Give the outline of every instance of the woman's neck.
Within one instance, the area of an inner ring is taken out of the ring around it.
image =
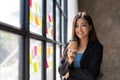
[[[88,38],[83,38],[85,39],[80,39],[80,46],[83,47],[87,46],[88,40]]]

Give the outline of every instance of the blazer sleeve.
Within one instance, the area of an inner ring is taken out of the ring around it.
[[[67,51],[67,47],[69,43],[67,43],[64,48],[63,54],[63,56],[60,61],[59,68],[58,66],[58,71],[61,76],[64,76],[69,70],[69,64],[67,60],[66,61],[66,56],[68,55],[64,54],[65,51]]]
[[[100,69],[102,61],[103,55],[103,46],[101,45],[96,45],[94,50],[91,56],[90,61],[90,66],[86,69],[81,70],[84,72],[82,73],[86,73],[90,75],[91,73],[93,77],[96,78],[97,78],[100,73]]]

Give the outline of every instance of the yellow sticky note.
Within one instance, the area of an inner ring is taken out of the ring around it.
[[[32,24],[33,22],[33,15],[31,11],[30,12],[30,17],[29,15],[30,21]]]
[[[53,63],[50,59],[48,62],[48,63],[51,69],[53,67]]]
[[[38,9],[39,11],[38,5],[35,1],[34,3],[35,9],[37,13],[39,12]]]
[[[51,45],[51,53],[53,53],[53,47]]]
[[[38,70],[37,62],[33,62],[33,72],[37,72]]]
[[[37,49],[38,51],[38,55],[42,54],[41,53],[41,46],[36,47],[39,49]]]
[[[29,56],[30,64],[32,64],[32,55],[30,54]]]
[[[42,19],[39,20],[40,24],[41,29],[42,27]]]

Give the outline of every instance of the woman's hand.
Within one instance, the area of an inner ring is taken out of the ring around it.
[[[70,66],[73,61],[75,56],[75,55],[77,51],[78,50],[72,49],[68,49],[67,56],[68,54],[68,61]]]

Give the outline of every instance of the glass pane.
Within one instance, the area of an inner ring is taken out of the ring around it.
[[[56,80],[61,80],[60,75],[58,71],[58,68],[60,60],[60,46],[57,45],[56,48]]]
[[[48,0],[47,3],[47,23],[46,32],[46,36],[51,39],[53,39],[54,34],[53,27],[53,0]]]
[[[56,41],[59,41],[60,43],[60,12],[57,6],[56,9]]]
[[[61,0],[62,8],[63,12],[64,10],[64,0]]]
[[[20,27],[20,0],[11,0],[13,1],[9,0],[1,0],[0,3],[0,22],[3,22],[8,24],[13,25],[17,27]]]
[[[11,33],[5,32],[0,30],[0,80],[19,80],[19,63],[20,59],[19,55],[22,54],[22,37],[19,36]]]
[[[42,80],[41,77],[42,79],[41,74],[41,67],[42,63],[41,65],[42,51],[42,46],[41,42],[33,39],[30,39],[30,49],[29,60],[30,64],[29,62],[30,66],[30,80]]]
[[[42,0],[30,0],[30,5],[29,3],[30,10],[29,14],[31,15],[29,17],[30,21],[29,19],[30,23],[30,31],[34,33],[41,34],[42,36]]]
[[[60,0],[57,0],[57,3],[60,4]]]
[[[45,79],[49,80],[53,80],[53,44],[47,43],[47,55],[46,53],[47,57],[45,58],[47,58],[46,62],[47,74],[47,78]]]
[[[62,14],[62,43],[64,43],[64,18]]]

